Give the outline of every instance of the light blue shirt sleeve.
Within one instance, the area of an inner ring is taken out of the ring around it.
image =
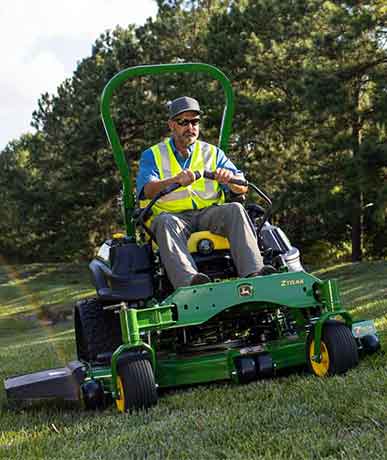
[[[136,180],[136,190],[138,199],[142,198],[143,188],[148,182],[160,179],[160,175],[156,164],[154,158],[152,150],[149,148],[142,153],[140,160],[139,168]]]

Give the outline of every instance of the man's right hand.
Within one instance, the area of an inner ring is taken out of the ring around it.
[[[178,174],[174,177],[174,182],[179,184],[183,186],[187,186],[193,183],[196,179],[194,172],[190,170],[186,169],[184,169]]]

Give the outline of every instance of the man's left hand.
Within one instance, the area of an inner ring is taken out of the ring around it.
[[[233,177],[234,179],[234,174],[230,171],[226,169],[218,168],[215,172],[215,179],[218,183],[228,185],[229,189],[233,192],[237,194],[243,194],[247,193],[247,187],[233,184],[229,184],[229,182]]]
[[[215,172],[215,181],[216,179],[218,183],[223,184],[228,184],[229,182],[234,176],[232,172],[226,169],[218,168],[217,168]]]

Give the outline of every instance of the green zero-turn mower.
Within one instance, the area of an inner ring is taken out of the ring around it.
[[[130,172],[110,111],[113,93],[128,79],[141,76],[199,72],[209,75],[221,83],[226,99],[218,146],[227,152],[234,105],[232,86],[226,76],[214,66],[200,63],[137,66],[121,71],[108,82],[102,94],[101,109],[104,124],[123,183],[123,210],[126,234],[115,235],[101,246],[90,267],[96,290],[96,297],[78,302],[74,310],[75,330],[78,359],[63,368],[53,369],[7,379],[5,385],[9,399],[19,400],[58,397],[71,400],[83,399],[88,408],[100,408],[113,399],[119,411],[135,410],[152,406],[158,399],[158,389],[224,380],[243,383],[274,375],[281,369],[304,365],[314,374],[321,377],[343,373],[357,365],[361,353],[377,351],[380,347],[373,321],[355,321],[342,306],[337,285],[334,280],[323,281],[303,271],[298,250],[292,246],[283,231],[270,223],[271,202],[268,196],[252,183],[241,181],[235,183],[249,185],[263,206],[253,203],[244,205],[255,227],[264,262],[275,267],[278,272],[267,276],[248,278],[238,278],[230,253],[227,239],[207,232],[194,233],[187,244],[200,272],[206,273],[214,282],[173,290],[162,264],[147,223],[157,200],[179,187],[177,183],[159,193],[144,209],[137,209]],[[211,173],[199,170],[196,175],[204,174],[211,179]]]

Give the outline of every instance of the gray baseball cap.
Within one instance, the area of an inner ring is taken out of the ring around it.
[[[188,111],[194,111],[200,114],[201,112],[199,104],[197,100],[189,97],[184,96],[173,100],[168,103],[169,114],[169,118],[172,119],[181,113]]]

